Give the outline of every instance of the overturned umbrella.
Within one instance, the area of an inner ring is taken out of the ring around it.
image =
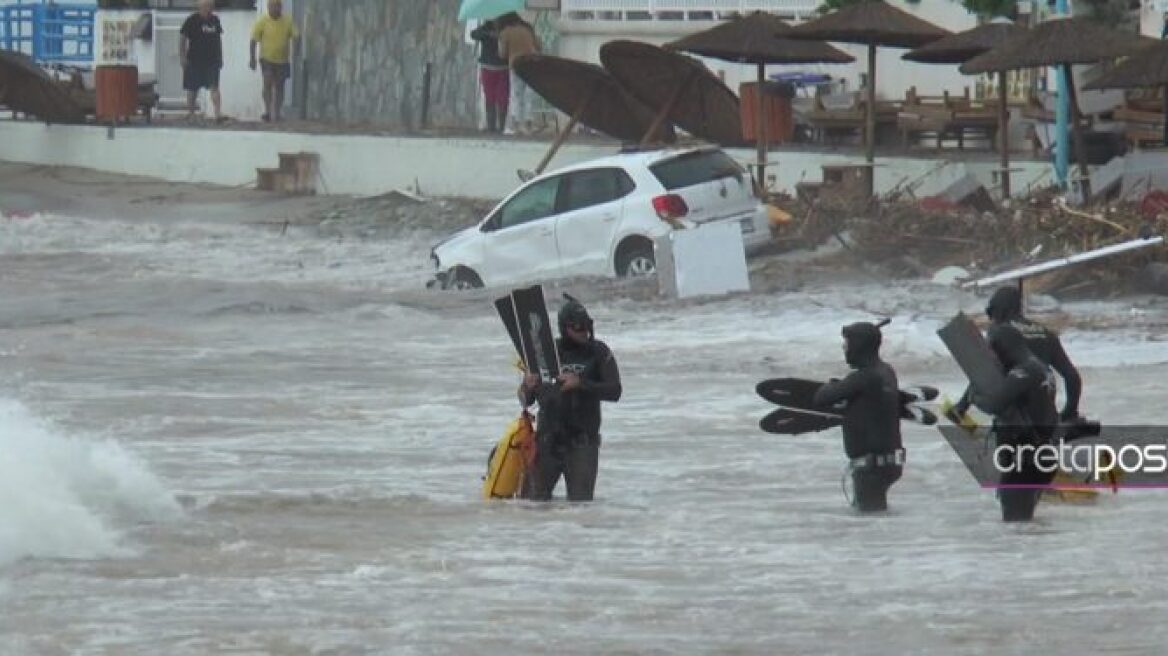
[[[531,54],[519,57],[515,64],[516,73],[534,90],[548,102],[569,116],[569,122],[559,133],[535,171],[537,175],[542,172],[578,123],[623,141],[635,141],[642,138],[653,122],[654,113],[630,95],[602,68],[593,64],[549,55]],[[674,137],[671,125],[660,131],[662,141],[671,141]]]
[[[728,61],[756,65],[758,88],[756,95],[755,126],[757,157],[757,179],[760,192],[765,188],[766,153],[768,144],[763,115],[763,100],[762,89],[765,77],[765,64],[846,63],[855,61],[852,56],[825,43],[820,42],[783,39],[780,35],[791,31],[791,26],[775,16],[762,12],[755,12],[712,28],[666,44],[665,48]]]
[[[1003,44],[1011,38],[1024,34],[1026,30],[1009,22],[992,22],[939,39],[905,54],[902,59],[923,63],[948,64],[960,64]],[[997,71],[999,103],[998,129],[1002,187],[1002,199],[1009,199],[1011,195],[1009,160],[1009,140],[1008,136],[1009,114],[1005,71]]]
[[[0,103],[11,110],[35,116],[46,122],[55,123],[81,123],[85,121],[85,113],[52,78],[29,57],[22,53],[9,50],[0,50]]]
[[[743,142],[738,97],[696,59],[646,43],[616,39],[604,44],[600,50],[600,58],[605,69],[631,94],[656,112],[653,122],[642,138],[642,144],[649,144],[658,132],[671,122],[692,135],[722,145],[737,145]]]

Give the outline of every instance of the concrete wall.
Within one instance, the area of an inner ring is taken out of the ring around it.
[[[344,0],[300,0],[304,29],[304,71],[306,78],[306,116],[311,119],[417,127],[421,119],[424,64],[431,63],[430,120],[432,126],[474,126],[477,97],[474,48],[464,43],[464,26],[457,19],[459,0]]]
[[[138,127],[117,129],[111,137],[106,128],[95,126],[49,126],[32,122],[0,121],[0,159],[22,163],[73,166],[176,181],[238,186],[255,182],[255,168],[276,166],[278,152],[316,151],[321,157],[320,193],[374,195],[397,189],[417,189],[425,195],[501,198],[520,184],[515,171],[534,168],[549,144],[536,141],[313,135],[285,132],[260,132]],[[875,181],[878,192],[923,178],[927,181],[914,191],[918,197],[936,193],[969,170],[987,185],[992,185],[993,160],[966,162],[958,157],[950,161],[920,158],[878,158]],[[799,181],[820,181],[822,164],[856,162],[860,157],[784,151],[771,153],[776,188],[791,193]],[[587,146],[567,144],[550,164],[553,168],[615,153],[616,146]],[[1049,164],[1030,161],[1011,164],[1022,169],[1013,176],[1015,193],[1025,193],[1028,184],[1049,179]],[[752,150],[730,150],[731,155],[745,163],[755,158]]]

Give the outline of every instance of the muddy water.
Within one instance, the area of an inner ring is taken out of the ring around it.
[[[839,324],[891,312],[884,351],[905,381],[934,383],[956,394],[962,381],[932,331],[958,307],[975,312],[985,300],[924,284],[811,285],[789,292],[683,304],[649,300],[618,285],[575,286],[619,360],[626,384],[622,402],[606,407],[598,501],[590,505],[483,503],[477,495],[488,449],[515,412],[513,354],[486,295],[424,293],[429,234],[403,234],[391,240],[338,239],[313,230],[105,221],[39,216],[0,224],[0,654],[287,654],[1068,653],[1090,645],[1124,654],[1158,654],[1168,642],[1168,594],[1158,582],[1166,534],[1162,493],[1126,491],[1087,507],[1044,505],[1031,526],[1003,526],[992,494],[980,491],[934,430],[905,425],[910,466],[892,494],[893,512],[879,519],[852,516],[841,493],[842,455],[837,432],[788,438],[760,434],[755,423],[769,409],[751,391],[756,380],[775,375],[840,376]],[[1067,343],[1088,381],[1083,408],[1095,417],[1157,421],[1168,353],[1159,342],[1163,308],[1147,299],[1063,308],[1115,319],[1110,330],[1068,332]]]

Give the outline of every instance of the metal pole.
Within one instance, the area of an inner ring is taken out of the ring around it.
[[[766,190],[766,182],[765,173],[767,157],[767,136],[765,131],[763,89],[765,74],[765,65],[760,61],[757,65],[757,73],[755,129],[757,160],[757,173],[758,177],[757,184],[759,197],[764,199]]]
[[[432,65],[429,61],[424,64],[423,83],[423,101],[421,123],[422,128],[425,129],[429,127],[430,120],[429,116],[430,112],[431,81],[432,79]]]
[[[1056,134],[1055,170],[1057,181],[1066,190],[1068,183],[1069,155],[1069,144],[1068,121],[1070,111],[1069,96],[1069,82],[1064,67],[1056,67],[1057,89]],[[1067,0],[1056,0],[1056,15],[1063,16],[1069,13]]]
[[[998,71],[999,81],[999,142],[1001,169],[1002,193],[1003,201],[1011,198],[1010,174],[1009,167],[1009,136],[1008,132],[1009,118],[1009,111],[1007,97],[1007,80],[1005,71]]]
[[[1083,203],[1088,203],[1091,199],[1090,181],[1087,162],[1087,156],[1083,136],[1083,127],[1077,101],[1077,95],[1073,83],[1073,77],[1070,63],[1062,67],[1068,82],[1068,93],[1069,107],[1072,114],[1072,122],[1074,141],[1077,152],[1077,160],[1080,172]]]

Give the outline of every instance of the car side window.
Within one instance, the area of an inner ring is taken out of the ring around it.
[[[551,216],[556,213],[556,202],[562,177],[558,176],[534,183],[517,194],[500,209],[499,227],[504,229]]]
[[[577,210],[613,201],[625,196],[635,188],[635,184],[621,168],[599,168],[574,172],[566,175],[560,211],[565,212]]]

